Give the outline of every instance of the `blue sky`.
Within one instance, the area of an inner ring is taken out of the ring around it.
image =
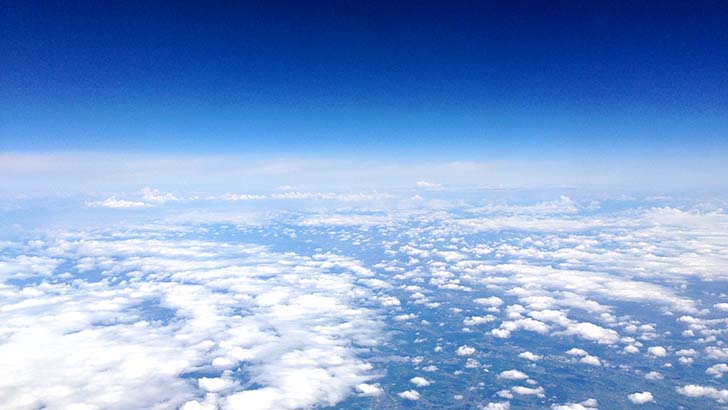
[[[4,72],[0,94],[0,149],[8,151],[48,151],[71,150],[180,153],[312,153],[429,158],[445,155],[455,159],[510,158],[558,158],[599,153],[616,158],[637,155],[704,154],[728,147],[728,31],[725,27],[728,7],[718,1],[663,5],[646,2],[596,5],[591,2],[535,2],[459,2],[446,7],[418,2],[321,3],[277,2],[226,4],[133,5],[91,2],[44,4],[26,2],[9,7],[3,18],[2,41]]]

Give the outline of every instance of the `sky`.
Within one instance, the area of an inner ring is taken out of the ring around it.
[[[59,153],[155,155],[159,157],[236,155],[259,158],[300,158],[423,162],[442,161],[568,163],[559,173],[588,172],[596,179],[617,167],[633,172],[660,162],[653,174],[672,175],[679,168],[700,168],[694,179],[727,171],[721,164],[728,150],[728,9],[724,2],[570,2],[554,1],[494,2],[453,2],[446,6],[424,2],[179,2],[175,3],[77,2],[6,2],[0,26],[3,74],[0,78],[0,152],[18,155]],[[584,165],[603,164],[590,172]]]

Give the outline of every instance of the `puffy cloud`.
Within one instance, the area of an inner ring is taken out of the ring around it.
[[[665,357],[667,354],[667,350],[662,346],[652,346],[648,348],[648,354],[652,355],[656,357]]]
[[[466,356],[474,354],[476,350],[474,348],[467,345],[461,345],[463,346],[459,346],[456,352],[457,356]]]
[[[542,359],[542,356],[534,354],[534,353],[527,351],[519,354],[518,357],[531,361],[538,361]]]
[[[419,377],[414,377],[410,379],[410,382],[415,385],[419,387],[425,387],[430,385],[431,383],[430,381],[422,377],[417,376]]]
[[[415,401],[420,399],[420,393],[414,390],[409,390],[398,393],[398,396],[406,400],[408,400]]]
[[[511,406],[510,407],[510,402],[491,402],[486,405],[483,409],[484,410],[510,410]]]
[[[502,299],[496,296],[490,296],[492,297],[477,298],[473,300],[475,303],[488,306],[497,307],[503,304],[504,303]]]
[[[492,315],[487,315],[485,316],[472,316],[467,318],[463,320],[463,324],[467,326],[473,326],[491,322],[496,320],[496,317]]]
[[[602,363],[598,357],[590,355],[587,351],[577,348],[572,348],[565,353],[568,355],[575,356],[580,358],[578,362],[594,366],[601,366]]]
[[[642,404],[650,402],[654,402],[654,398],[651,392],[644,391],[646,392],[639,392],[633,393],[628,395],[628,398],[632,403],[637,404]]]
[[[690,397],[706,397],[711,398],[721,403],[728,402],[728,390],[725,389],[721,390],[711,386],[707,386],[697,385],[692,384],[681,386],[676,388],[676,391],[680,394]]]
[[[715,346],[710,346],[705,349],[706,356],[711,359],[718,360],[728,360],[728,347],[723,348]]]
[[[661,380],[665,377],[662,374],[656,371],[651,371],[647,373],[646,372],[645,377],[646,379],[655,381],[656,380]]]
[[[551,410],[597,410],[597,401],[594,399],[588,399],[578,403],[573,402],[564,404],[555,404],[551,406]]]
[[[501,372],[498,376],[500,378],[511,380],[523,380],[528,378],[528,375],[520,371],[513,369]]]
[[[576,335],[581,337],[584,339],[604,344],[613,344],[619,341],[619,334],[613,330],[604,328],[595,324],[586,322],[581,322],[579,323],[569,324],[566,330],[558,334],[571,335]]]
[[[728,364],[724,363],[719,363],[721,364],[716,364],[711,366],[707,369],[706,370],[706,374],[710,375],[716,378],[720,378],[726,373],[728,373]]]
[[[728,312],[728,303],[719,303],[714,305],[715,308],[723,312]]]
[[[361,395],[366,396],[377,396],[383,393],[383,390],[379,384],[360,383],[355,387],[357,392]]]

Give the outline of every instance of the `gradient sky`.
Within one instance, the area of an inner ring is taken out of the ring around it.
[[[557,1],[428,3],[360,1],[320,2],[215,2],[152,4],[137,2],[3,2],[0,25],[0,151],[48,152],[73,150],[180,153],[319,153],[379,157],[417,157],[554,159],[588,155],[615,157],[690,155],[698,157],[728,152],[728,5],[724,2],[563,2]]]

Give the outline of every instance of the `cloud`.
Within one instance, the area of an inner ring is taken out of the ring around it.
[[[420,399],[420,393],[414,390],[409,390],[398,393],[398,396],[406,400],[408,400],[415,401]]]
[[[667,350],[662,346],[652,346],[648,348],[648,354],[652,355],[656,357],[663,357],[667,356]]]
[[[456,354],[459,356],[466,356],[474,354],[476,350],[472,347],[465,345],[458,347]]]
[[[49,408],[102,408],[106,409],[151,408],[293,409],[338,403],[354,391],[373,395],[375,387],[364,387],[374,376],[371,365],[357,356],[357,349],[376,345],[381,330],[373,312],[356,305],[360,298],[370,298],[369,290],[356,284],[360,274],[365,274],[353,260],[325,254],[314,257],[275,253],[261,246],[175,238],[174,230],[149,233],[128,230],[108,233],[65,233],[35,251],[47,267],[37,271],[53,277],[52,281],[27,282],[20,291],[12,286],[0,286],[3,343],[0,348],[4,372],[11,377],[0,380],[4,409]],[[80,262],[56,271],[57,260]],[[240,385],[242,368],[253,386]],[[99,277],[84,274],[99,271]]]
[[[361,384],[356,385],[356,389],[360,395],[365,396],[377,396],[383,393],[383,390],[380,385],[376,384],[361,383]]]
[[[437,183],[425,181],[417,181],[415,185],[416,185],[417,188],[422,188],[437,189],[442,188],[442,185]]]
[[[637,404],[644,404],[650,402],[654,402],[654,398],[651,392],[644,391],[646,392],[639,392],[633,393],[628,395],[628,398],[632,403]]]
[[[706,386],[690,384],[682,386],[676,388],[676,391],[680,394],[690,397],[706,397],[711,398],[715,400],[720,403],[728,402],[728,390],[725,389],[721,390],[711,386]]]
[[[523,380],[528,378],[528,375],[520,371],[513,369],[501,372],[498,376],[500,378],[511,380]]]
[[[425,387],[430,385],[431,383],[430,381],[422,377],[414,377],[410,379],[411,383],[419,387]]]
[[[510,410],[510,402],[491,402],[486,405],[483,409],[484,410]]]
[[[151,205],[142,201],[132,201],[128,200],[118,199],[113,196],[101,201],[92,201],[85,203],[89,207],[100,207],[116,209],[122,209],[145,208],[151,206]]]
[[[706,369],[706,374],[710,375],[716,378],[722,378],[725,373],[728,373],[728,364],[724,363],[720,363],[720,364],[713,365]]]
[[[545,397],[544,391],[543,387],[530,388],[522,386],[515,386],[511,388],[513,393],[520,395],[533,395],[539,397]]]
[[[534,354],[534,353],[527,351],[519,354],[518,357],[531,361],[538,361],[542,359],[542,356]]]
[[[577,403],[555,404],[551,406],[551,410],[597,410],[597,401],[594,399],[587,399],[587,400]]]

